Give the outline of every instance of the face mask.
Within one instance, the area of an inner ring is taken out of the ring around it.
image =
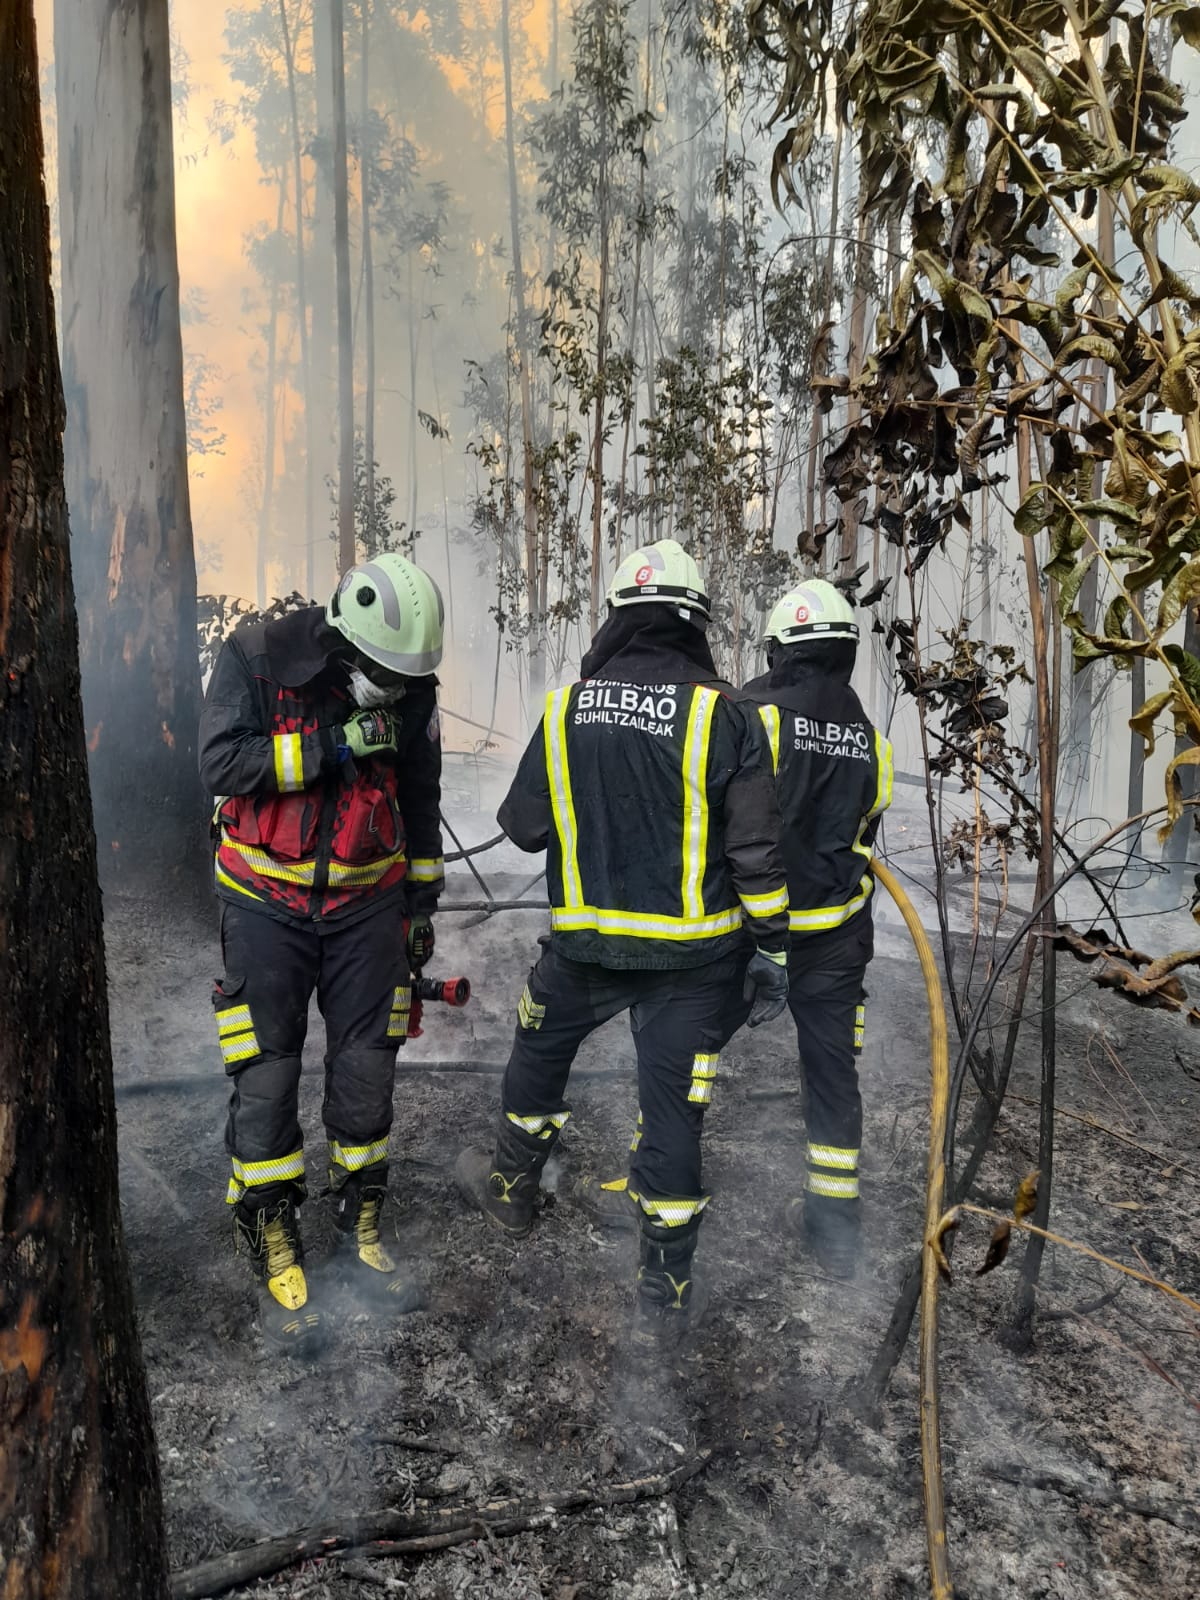
[[[354,665],[348,668],[350,692],[355,704],[361,709],[372,709],[392,704],[404,697],[406,687],[402,684],[386,687],[381,687],[371,682],[361,670]]]

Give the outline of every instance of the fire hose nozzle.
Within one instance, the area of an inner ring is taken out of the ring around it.
[[[414,992],[413,998],[425,1002],[443,1003],[456,1008],[464,1007],[469,1001],[471,996],[471,987],[469,979],[463,976],[441,980],[425,978],[414,978],[413,988]]]

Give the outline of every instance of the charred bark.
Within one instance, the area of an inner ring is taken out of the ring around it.
[[[56,351],[32,0],[0,0],[0,442],[0,899],[0,1472],[0,1569],[5,1600],[87,1600],[116,1592],[131,1600],[159,1600],[167,1591],[158,1469],[118,1202],[116,1132],[95,842],[92,830],[63,474],[63,397]]]
[[[144,893],[202,881],[205,865],[204,808],[195,764],[201,683],[196,638],[196,584],[189,499],[175,218],[167,0],[55,0],[58,105],[67,489],[73,532],[85,713],[100,857],[106,881]]]

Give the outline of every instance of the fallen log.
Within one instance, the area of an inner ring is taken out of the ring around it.
[[[320,1559],[344,1553],[360,1557],[422,1555],[479,1537],[508,1536],[551,1521],[557,1516],[669,1496],[706,1467],[713,1453],[707,1450],[669,1471],[605,1487],[582,1488],[534,1498],[510,1497],[473,1506],[452,1506],[418,1514],[383,1509],[292,1532],[197,1564],[173,1575],[170,1587],[171,1600],[205,1600],[278,1573],[307,1560]]]

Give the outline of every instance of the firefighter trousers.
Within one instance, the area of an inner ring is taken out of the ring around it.
[[[559,955],[550,943],[531,973],[519,1005],[518,1025],[502,1088],[502,1110],[513,1122],[530,1126],[552,1118],[561,1126],[570,1112],[563,1099],[573,1061],[583,1041],[605,1022],[628,1010],[637,1059],[639,1118],[630,1164],[630,1187],[648,1218],[675,1225],[688,1222],[707,1202],[702,1183],[700,1146],[703,1117],[712,1095],[727,997],[737,966],[736,957],[681,971],[619,970],[572,961]]]
[[[858,1162],[862,1133],[862,1104],[857,1071],[865,1031],[865,973],[873,953],[873,930],[869,910],[837,929],[793,939],[789,963],[789,1008],[796,1027],[800,1058],[802,1103],[807,1139],[807,1191],[833,1199],[858,1198]],[[751,1007],[743,998],[739,970],[722,1039],[726,1043],[744,1023]]]
[[[281,921],[253,909],[225,903],[221,909],[221,941],[224,975],[215,985],[213,1000],[225,1069],[233,1081],[225,1137],[233,1168],[227,1196],[230,1203],[270,1199],[282,1185],[301,1186],[305,1176],[303,1142],[298,1116],[298,1091],[310,1000],[315,990],[326,1029],[324,1119],[333,1181],[369,1168],[381,1182],[385,1177],[397,1048],[406,1034],[410,995],[402,899],[393,899],[374,913],[343,928]]]

